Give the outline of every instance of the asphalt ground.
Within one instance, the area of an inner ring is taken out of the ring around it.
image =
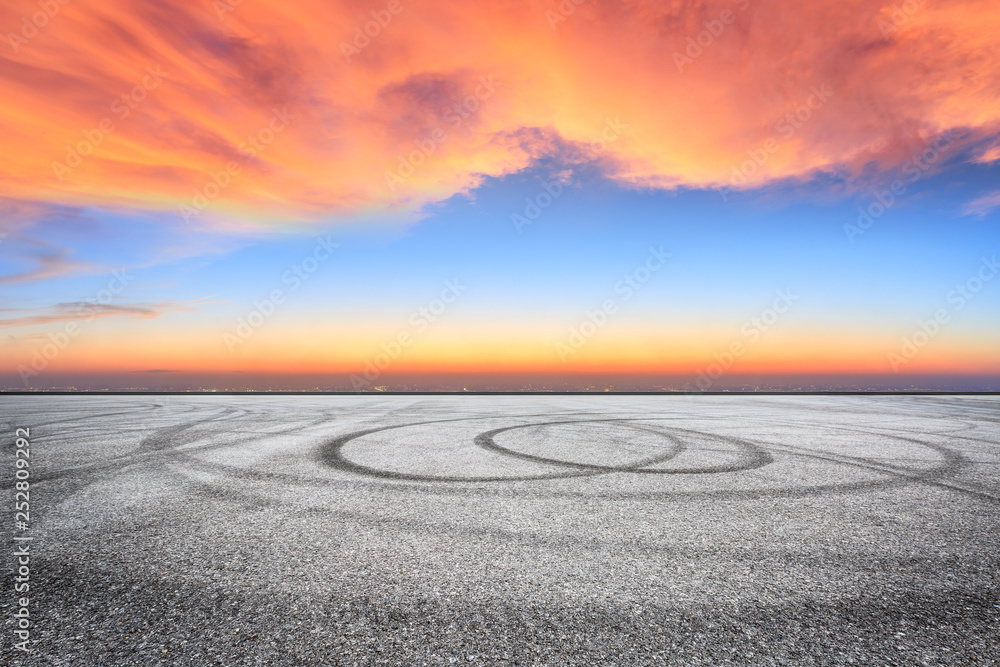
[[[635,664],[1000,664],[1000,396],[608,396],[343,396],[5,395],[0,397],[3,456],[0,566],[5,574],[0,603],[4,665]],[[16,543],[12,536],[30,536],[30,655],[17,649]],[[30,427],[30,526],[22,531],[15,526],[15,428]]]

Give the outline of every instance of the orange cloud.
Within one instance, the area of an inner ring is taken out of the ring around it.
[[[989,164],[995,162],[1000,161],[1000,139],[996,139],[983,148],[979,156],[975,160],[976,163],[983,164]]]
[[[897,4],[846,0],[800,3],[759,0],[705,0],[694,2],[512,0],[503,3],[308,1],[202,2],[104,0],[96,3],[67,3],[38,27],[36,2],[7,3],[1,8],[0,127],[7,151],[0,167],[0,197],[76,205],[118,206],[178,212],[178,223],[239,218],[286,223],[396,211],[405,213],[475,187],[486,177],[522,171],[542,157],[598,159],[609,176],[632,186],[755,187],[782,179],[807,178],[821,170],[849,177],[900,164],[946,130],[957,130],[970,142],[994,136],[1000,127],[1000,5],[990,0]]]

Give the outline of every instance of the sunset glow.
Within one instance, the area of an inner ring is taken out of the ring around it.
[[[390,2],[17,2],[0,7],[0,126],[6,151],[0,166],[0,385],[18,389],[93,384],[114,387],[193,387],[196,374],[233,377],[219,387],[241,387],[239,374],[328,378],[328,387],[367,389],[406,378],[447,374],[470,381],[495,373],[563,381],[578,374],[666,377],[678,388],[707,373],[718,390],[730,374],[1000,377],[1000,282],[996,258],[1000,237],[1000,5],[991,1],[864,2],[519,0],[505,3]]]

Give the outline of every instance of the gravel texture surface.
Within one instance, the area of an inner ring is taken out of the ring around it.
[[[0,396],[3,504],[0,555],[3,664],[106,665],[519,664],[529,665],[744,664],[1000,664],[1000,402],[998,396],[378,396],[5,396]],[[30,535],[31,655],[15,649],[14,535]],[[14,531],[14,432],[30,426],[31,524],[27,532]]]

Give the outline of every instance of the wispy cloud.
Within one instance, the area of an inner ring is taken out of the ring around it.
[[[989,164],[1000,160],[1000,141],[998,141],[993,143],[993,145],[987,147],[975,160],[976,163],[983,164]]]
[[[85,272],[93,268],[89,264],[70,259],[71,251],[59,249],[42,253],[30,258],[34,265],[29,270],[0,277],[0,284],[15,283],[55,279],[65,277],[72,274]]]
[[[1000,206],[1000,190],[998,190],[978,198],[970,202],[964,207],[963,212],[966,215],[971,215],[984,216]]]
[[[94,303],[85,301],[59,303],[41,312],[14,318],[0,319],[0,328],[20,327],[51,324],[61,322],[87,320],[114,317],[155,318],[169,312],[193,312],[198,310],[185,302],[165,301],[156,303],[124,305]]]
[[[206,259],[224,256],[262,239],[294,233],[292,228],[271,229],[244,224],[179,227],[173,213],[158,213],[132,208],[87,208],[0,198],[0,285],[30,284],[37,282],[106,274],[124,266],[134,271],[194,259]],[[127,289],[157,289],[170,286],[158,281],[158,285],[129,285]]]

